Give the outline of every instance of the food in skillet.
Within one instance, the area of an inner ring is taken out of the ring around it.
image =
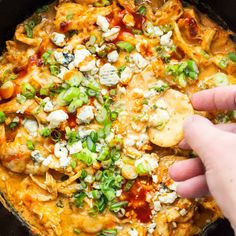
[[[204,227],[222,216],[213,199],[209,198],[191,200],[180,198],[176,193],[176,184],[168,177],[168,167],[176,161],[193,157],[194,153],[178,150],[178,144],[183,137],[183,120],[194,112],[189,100],[189,96],[199,90],[235,83],[236,67],[235,45],[231,41],[228,33],[190,6],[183,6],[179,0],[159,1],[108,1],[78,0],[76,1],[60,1],[37,10],[35,14],[17,27],[14,40],[7,42],[7,49],[1,58],[0,69],[0,141],[0,188],[3,194],[2,201],[13,210],[26,222],[33,233],[40,235],[59,235],[142,236],[146,235],[165,236],[187,236],[199,234]],[[204,114],[216,123],[227,122],[234,119],[234,113]]]

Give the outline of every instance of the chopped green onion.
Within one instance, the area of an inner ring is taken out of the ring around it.
[[[121,155],[120,151],[115,148],[113,148],[110,153],[110,155],[113,161],[116,161],[120,159]]]
[[[79,153],[78,153],[71,155],[80,161],[84,162],[85,163],[89,166],[92,165],[93,161],[93,153],[89,150],[86,148],[85,148]]]
[[[222,73],[217,73],[212,77],[214,78],[214,82],[217,87],[224,86],[226,86],[230,84],[229,81],[228,76],[226,74]]]
[[[78,207],[79,208],[83,206],[83,202],[86,196],[87,195],[83,192],[78,192],[80,193],[76,193],[74,196],[75,200],[74,198],[74,202],[77,208]]]
[[[144,16],[145,16],[147,12],[147,8],[144,6],[140,6],[138,10],[138,14],[139,13]]]
[[[88,136],[86,141],[87,147],[91,152],[96,152],[96,146],[92,139]]]
[[[74,160],[71,160],[71,161],[70,165],[73,170],[76,166],[77,164],[78,163]]]
[[[149,173],[152,168],[148,162],[146,161],[142,161],[144,162],[141,162],[135,165],[136,169],[136,172],[139,174],[144,175]]]
[[[77,100],[72,101],[69,106],[68,108],[67,108],[70,113],[74,113],[78,108],[82,107],[83,103],[83,101],[79,99],[75,99]]]
[[[96,143],[98,139],[98,134],[94,131],[93,130],[90,134],[90,139],[91,137],[92,141]]]
[[[117,229],[107,229],[109,230],[104,230],[100,232],[97,236],[116,236],[117,234]]]
[[[108,155],[109,153],[109,148],[107,147],[103,147],[103,148],[98,157],[97,160],[102,161],[104,161]]]
[[[51,132],[50,136],[53,141],[56,142],[60,141],[61,137],[61,135],[62,135],[60,131],[56,129],[55,129]]]
[[[81,172],[80,179],[85,179],[87,176],[87,172],[84,168]]]
[[[131,44],[127,42],[123,41],[119,41],[116,45],[122,50],[126,51],[130,53],[136,48]]]
[[[73,14],[71,13],[70,13],[66,15],[66,19],[69,20],[71,20],[73,18]]]
[[[8,126],[9,129],[14,129],[16,126],[17,128],[18,122],[11,122]]]
[[[189,60],[187,61],[188,69],[192,72],[199,73],[199,70],[195,61],[191,60]]]
[[[47,88],[41,88],[40,91],[40,96],[48,96],[49,94],[49,89]]]
[[[35,147],[32,141],[31,140],[27,140],[27,143],[26,143],[29,150],[33,151],[35,148]]]
[[[126,207],[128,206],[128,202],[126,201],[120,201],[122,202],[118,202],[111,204],[111,205],[109,209],[110,211],[115,212],[119,212],[121,208]]]
[[[118,113],[114,111],[112,112],[111,113],[111,120],[113,121],[117,119],[118,117]]]
[[[39,132],[42,137],[49,137],[51,134],[51,130],[48,128],[44,128],[39,131]]]
[[[85,103],[84,104],[88,103],[88,95],[85,93],[80,93],[79,98],[81,100]]]
[[[99,124],[104,124],[108,122],[109,120],[109,115],[107,109],[104,107],[103,107],[100,109],[99,110],[96,116],[96,119]]]
[[[93,97],[97,95],[97,92],[91,89],[88,89],[87,94],[91,97]]]
[[[103,130],[102,128],[98,130],[98,137],[101,138],[105,138],[105,133],[104,128]]]
[[[95,207],[98,212],[101,213],[105,210],[107,204],[107,200],[103,194],[95,203]]]
[[[210,56],[206,51],[202,50],[200,51],[201,55],[203,55],[205,59],[209,59],[210,57]]]
[[[116,90],[115,89],[111,89],[109,93],[110,93],[111,96],[115,96],[116,94]]]
[[[182,87],[186,87],[187,85],[187,83],[186,78],[184,74],[180,74],[176,79],[178,84]]]
[[[126,66],[124,64],[122,67],[121,65],[118,69],[118,74],[120,78],[122,73],[126,68]]]
[[[78,87],[81,83],[84,77],[82,73],[78,71],[75,72],[75,74],[74,72],[66,82],[67,83],[71,86],[74,87]]]
[[[74,227],[73,232],[78,235],[81,233],[81,230],[76,228],[75,229]]]
[[[46,10],[47,12],[49,8],[48,5],[45,5],[41,7],[36,10],[36,12],[37,14],[46,12]]]
[[[4,112],[2,111],[0,111],[0,124],[4,123],[6,119],[6,116]]]
[[[36,91],[34,87],[28,83],[24,83],[22,87],[22,95],[28,99],[31,99],[35,97]]]
[[[132,187],[135,181],[133,180],[128,180],[125,185],[124,187],[124,191],[128,192]]]
[[[80,93],[80,89],[75,87],[71,87],[64,93],[63,98],[63,100],[68,103],[69,103],[74,99],[78,97],[79,97]]]
[[[57,76],[60,72],[60,68],[56,65],[50,65],[50,71],[53,76]]]
[[[229,59],[234,62],[236,63],[236,54],[234,52],[230,52],[228,55]]]
[[[103,190],[103,194],[104,194],[108,201],[111,201],[115,199],[116,195],[116,193],[114,189],[106,189],[108,190]]]
[[[96,181],[100,181],[102,178],[103,173],[102,172],[101,170],[98,170],[95,175],[95,179]]]
[[[96,1],[94,4],[95,7],[103,7],[111,5],[111,2],[108,0],[99,0],[101,1]]]
[[[221,69],[225,69],[228,65],[228,59],[226,58],[222,58],[219,62],[219,64],[218,64]]]
[[[91,193],[93,199],[99,199],[101,197],[101,193],[97,190],[93,190]]]

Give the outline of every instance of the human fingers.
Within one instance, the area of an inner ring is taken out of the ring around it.
[[[174,164],[169,168],[169,172],[170,176],[173,180],[178,182],[187,180],[196,176],[204,174],[205,170],[205,169],[200,159],[198,158],[191,158],[193,159],[189,159],[177,162]]]
[[[209,189],[207,184],[206,177],[205,175],[201,175],[194,177],[183,182],[179,182],[177,185],[177,194],[184,198],[196,198],[204,196],[209,195]]]
[[[195,115],[186,119],[184,123],[184,129],[185,137],[186,141],[191,148],[196,152],[203,162],[207,161],[213,163],[216,157],[223,156],[225,155],[225,150],[230,150],[235,148],[236,142],[236,135],[232,133],[226,132],[216,128],[209,120],[203,117]],[[224,145],[222,148],[222,144]]]
[[[222,130],[227,132],[236,133],[236,125],[235,123],[231,123],[229,124],[221,124],[215,125],[215,127]],[[186,139],[184,139],[179,143],[179,147],[184,150],[190,150],[191,148],[187,142]]]
[[[206,111],[227,110],[232,110],[236,109],[236,85],[232,86],[222,87],[212,89],[204,90],[196,93],[192,96],[191,101],[194,108],[195,109],[201,111]]]

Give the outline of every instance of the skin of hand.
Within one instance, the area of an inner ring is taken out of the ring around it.
[[[214,125],[207,119],[201,116],[195,115],[186,119],[184,125],[184,131],[185,137],[179,146],[183,149],[191,149],[195,151],[199,158],[195,158],[182,161],[176,163],[170,167],[169,172],[171,178],[177,182],[177,192],[180,196],[190,198],[201,197],[210,194],[214,197],[218,205],[221,209],[223,213],[230,221],[235,231],[236,229],[236,124],[230,124]],[[206,90],[197,93],[192,96],[191,101],[195,110],[204,111],[211,111],[236,110],[236,86],[230,86]]]

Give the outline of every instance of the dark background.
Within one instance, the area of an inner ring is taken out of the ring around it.
[[[4,49],[4,42],[12,37],[15,30],[15,26],[33,13],[38,7],[52,1],[48,0],[0,0],[0,50]],[[209,4],[216,14],[210,13],[211,17],[215,20],[218,20],[217,14],[225,21],[230,28],[236,32],[236,0],[188,0],[188,1],[197,3],[198,5],[200,4],[199,8],[206,13],[210,11],[205,9],[207,8],[201,5],[205,3]],[[28,230],[24,227],[21,224],[12,214],[7,211],[0,204],[0,236],[29,236]],[[234,235],[229,223],[225,220],[220,220],[218,223],[204,231],[203,236],[232,236]]]

